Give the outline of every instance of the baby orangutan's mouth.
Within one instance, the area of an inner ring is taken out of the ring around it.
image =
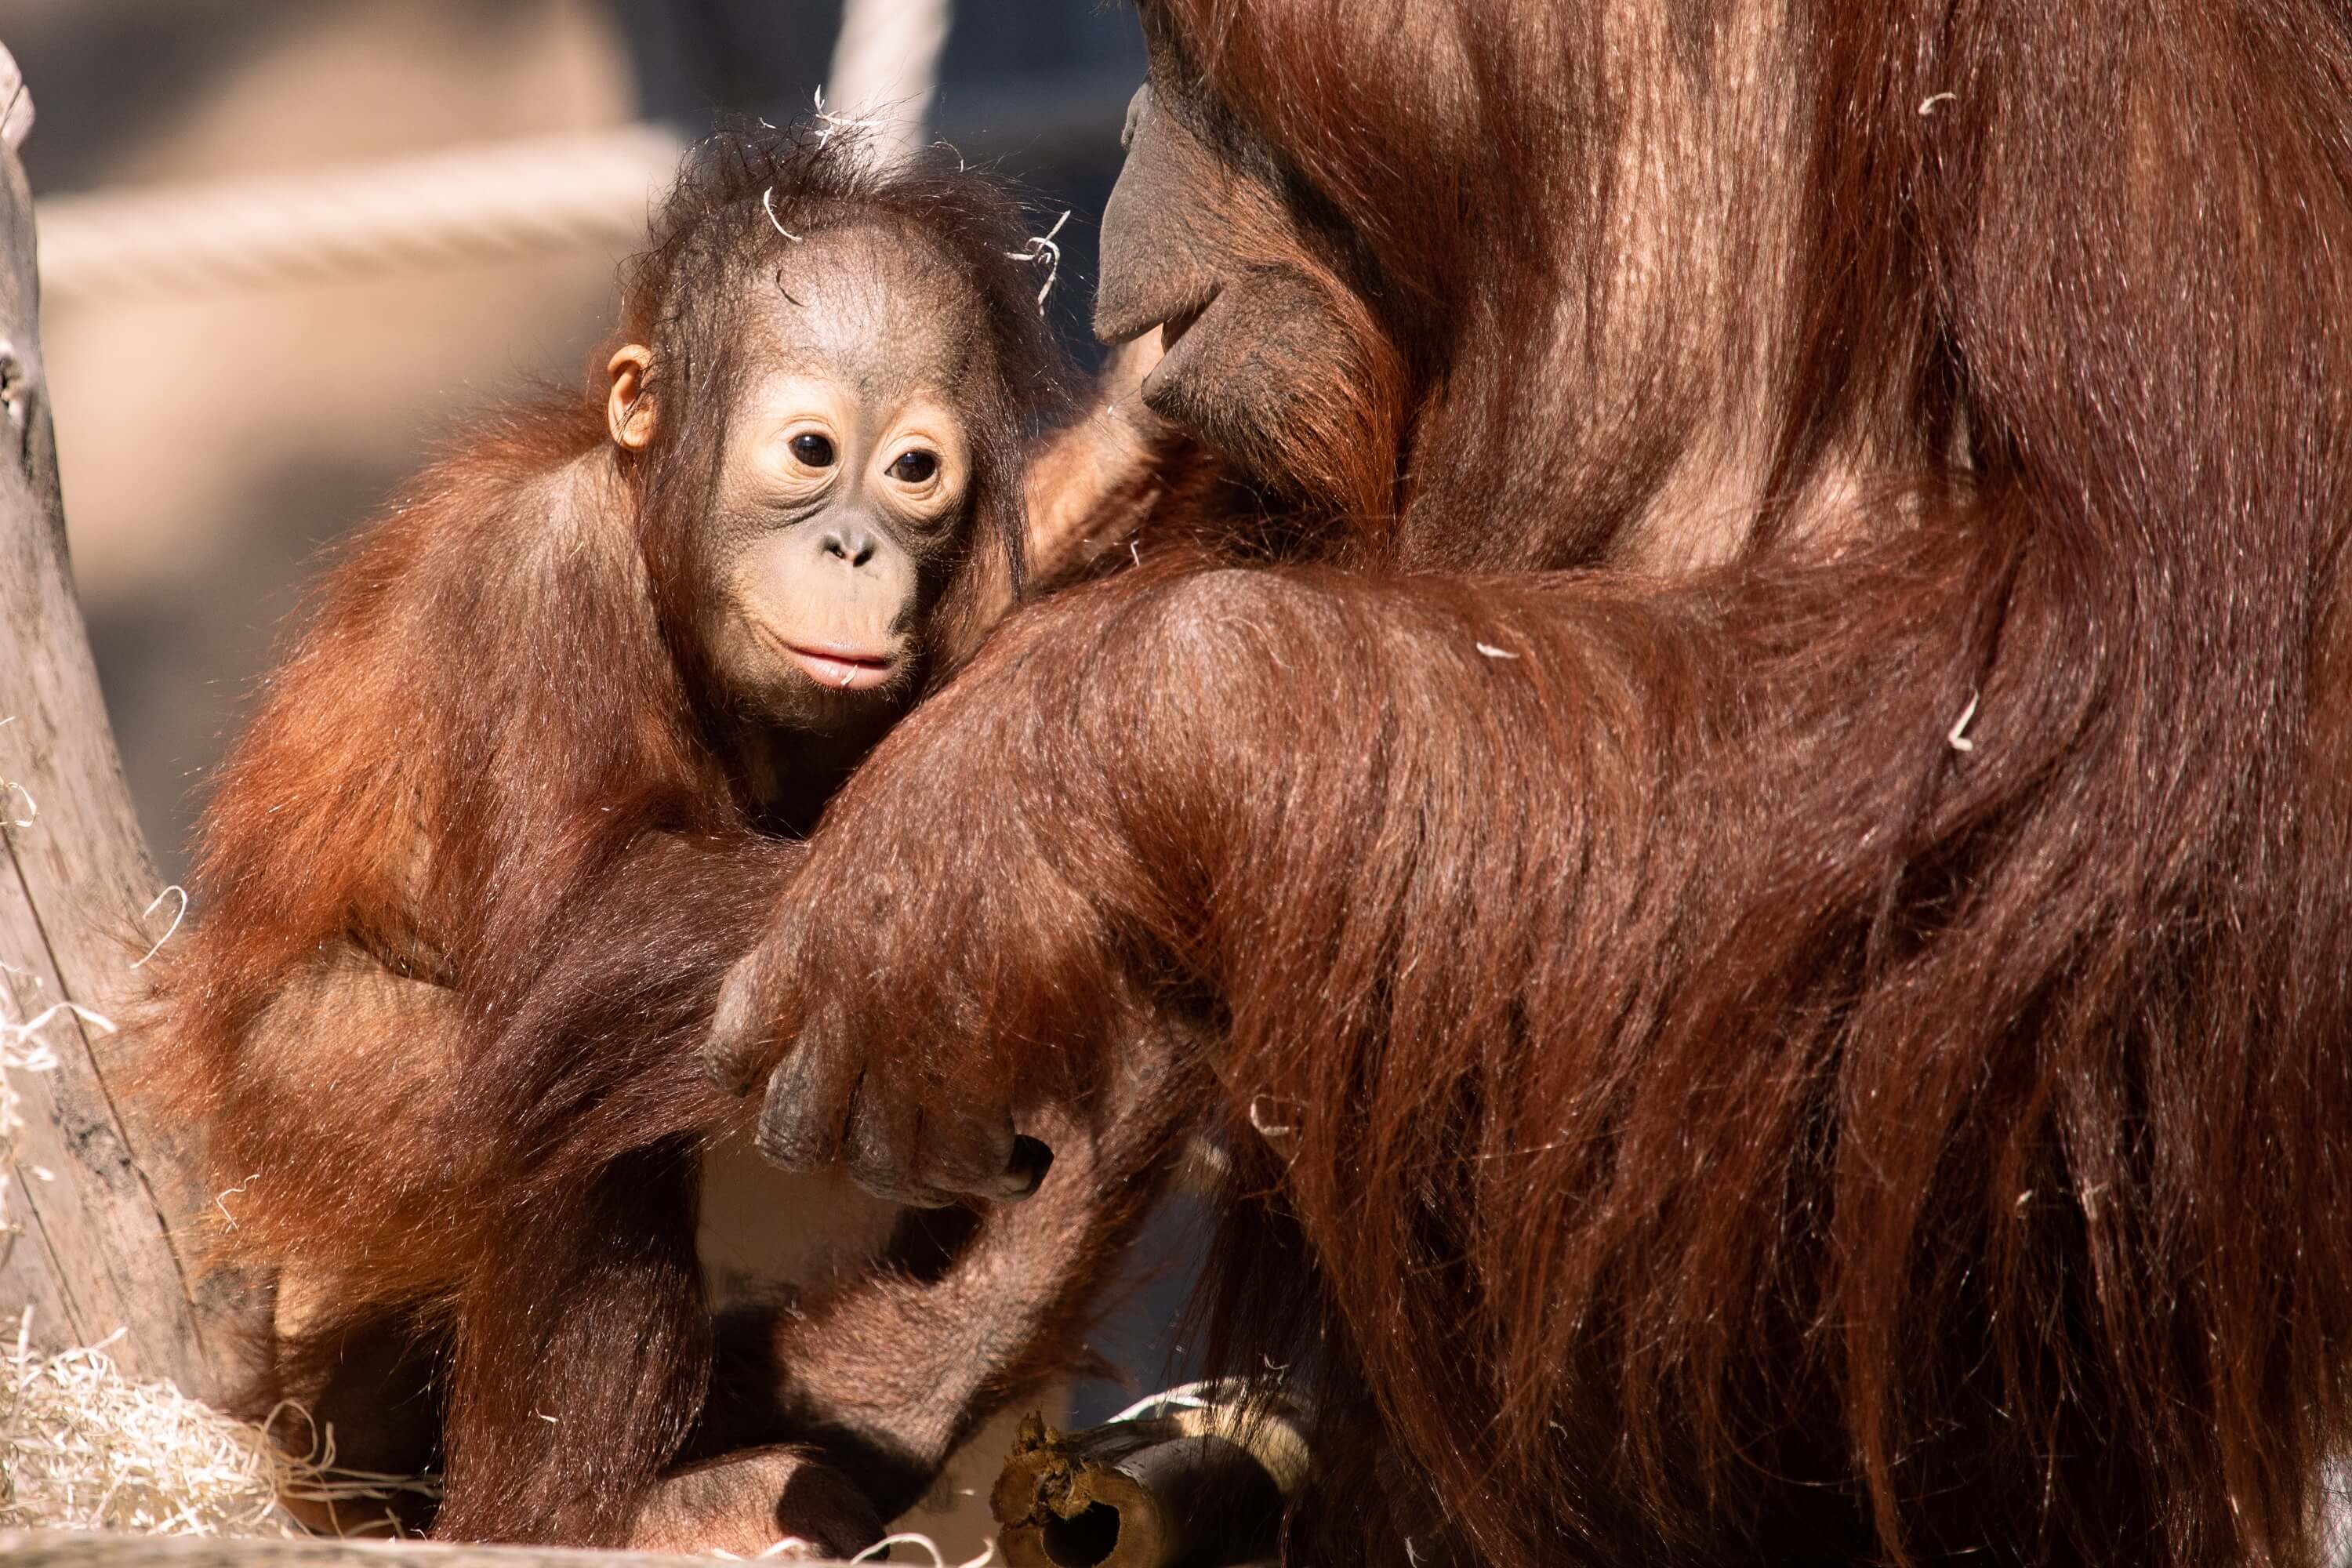
[[[836,690],[865,690],[886,684],[893,676],[897,661],[891,655],[833,645],[819,647],[787,644],[787,651],[818,686]]]

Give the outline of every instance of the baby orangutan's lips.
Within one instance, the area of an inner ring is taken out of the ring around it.
[[[820,687],[841,690],[865,690],[887,683],[895,669],[897,660],[888,654],[833,645],[821,648],[788,644],[788,652]]]

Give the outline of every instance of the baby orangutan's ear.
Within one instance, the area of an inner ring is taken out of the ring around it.
[[[652,441],[655,426],[655,406],[644,385],[651,361],[650,349],[632,342],[620,348],[608,362],[607,370],[611,382],[607,407],[607,424],[613,441],[629,450],[642,450]]]

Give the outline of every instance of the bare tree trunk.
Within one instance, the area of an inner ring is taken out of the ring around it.
[[[136,991],[137,920],[161,889],[132,812],[71,582],[37,324],[38,299],[33,205],[16,148],[31,121],[31,106],[14,60],[0,53],[0,1037],[47,1045],[58,1058],[53,1071],[11,1073],[25,1123],[5,1212],[18,1233],[0,1243],[0,1315],[32,1307],[34,1338],[48,1345],[92,1343],[124,1330],[110,1352],[126,1373],[172,1379],[192,1394],[219,1392],[226,1347],[207,1343],[166,1215],[188,1215],[202,1199],[186,1187],[188,1164],[162,1135],[134,1126],[110,1086],[120,1081],[124,1041],[101,1024]],[[146,938],[161,933],[175,904],[166,900]]]
[[[0,1557],[16,1568],[666,1568],[710,1567],[713,1558],[538,1548],[451,1546],[422,1542],[308,1541],[207,1537],[147,1537],[100,1532],[0,1531]]]

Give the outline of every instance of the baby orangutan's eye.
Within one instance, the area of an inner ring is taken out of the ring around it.
[[[813,433],[804,433],[793,438],[789,446],[794,457],[804,466],[814,468],[830,468],[835,460],[835,452],[833,443],[825,437]]]
[[[901,454],[887,470],[889,477],[907,484],[921,484],[929,480],[938,471],[939,462],[936,455],[929,451],[918,448]]]

